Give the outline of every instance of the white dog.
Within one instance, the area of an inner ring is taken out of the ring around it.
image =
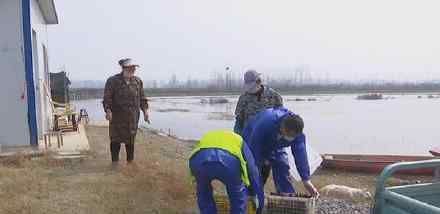
[[[368,200],[372,198],[372,197],[371,193],[366,190],[368,189],[359,189],[346,186],[332,184],[324,187],[320,190],[320,192],[323,196],[337,198],[341,199],[358,200]]]

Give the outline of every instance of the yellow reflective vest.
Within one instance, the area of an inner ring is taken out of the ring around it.
[[[221,130],[216,131],[211,131],[206,133],[202,138],[195,146],[191,154],[190,158],[196,154],[196,153],[202,149],[207,149],[212,148],[217,149],[221,149],[226,151],[240,160],[241,166],[241,176],[242,180],[246,186],[250,185],[247,168],[247,164],[242,153],[242,148],[243,140],[241,136],[231,131]]]

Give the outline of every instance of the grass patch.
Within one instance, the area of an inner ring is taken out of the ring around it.
[[[145,135],[142,131],[138,134],[135,151],[135,165],[126,165],[125,161],[121,161],[119,170],[112,171],[109,151],[108,130],[104,127],[88,127],[87,131],[90,144],[92,150],[83,161],[67,161],[54,158],[53,154],[45,154],[40,157],[32,159],[22,155],[11,156],[0,160],[0,213],[95,213],[100,214],[115,213],[192,213],[196,208],[194,193],[188,175],[185,158],[188,151],[183,148],[175,139],[154,135]],[[121,149],[120,159],[125,160],[125,150]],[[168,156],[161,155],[169,152]]]

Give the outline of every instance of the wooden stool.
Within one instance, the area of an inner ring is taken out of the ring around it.
[[[62,132],[60,131],[49,131],[43,135],[44,137],[45,148],[47,149],[47,148],[52,146],[51,142],[51,138],[52,136],[56,136],[57,138],[57,148],[61,148],[62,145],[63,147],[63,139]]]

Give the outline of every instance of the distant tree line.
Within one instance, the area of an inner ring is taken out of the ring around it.
[[[372,92],[389,93],[400,93],[419,92],[440,93],[440,82],[430,81],[432,82],[404,83],[387,82],[351,83],[347,82],[325,83],[316,83],[318,82],[297,84],[288,81],[268,80],[267,84],[285,94],[301,94],[324,93],[368,93]],[[242,82],[237,80],[222,79],[218,79],[214,81],[198,80],[188,81],[183,84],[176,79],[171,80],[172,85],[165,85],[161,87],[155,87],[147,86],[145,89],[147,96],[190,96],[229,95],[236,95],[242,93]],[[103,94],[103,88],[75,88],[70,90],[70,95],[72,100],[89,99],[93,99],[102,98]]]

